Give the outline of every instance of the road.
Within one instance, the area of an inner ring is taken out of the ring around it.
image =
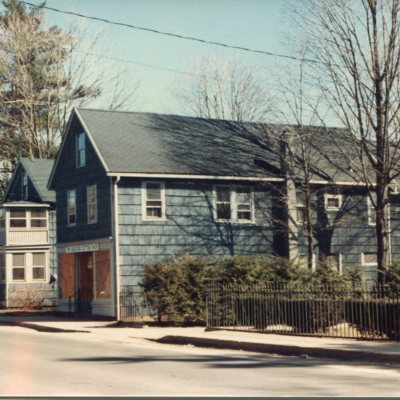
[[[120,341],[111,339],[106,341],[97,339],[89,333],[45,333],[18,327],[0,326],[0,396],[45,395],[49,396],[66,395],[194,395],[287,396],[381,396],[400,395],[399,379],[400,371],[397,367],[388,365],[353,364],[323,360],[261,355],[245,352],[165,345],[133,339]]]

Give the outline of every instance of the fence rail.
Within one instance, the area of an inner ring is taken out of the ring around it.
[[[207,326],[211,328],[249,331],[293,335],[320,336],[350,338],[400,340],[400,288],[389,286],[366,285],[360,286],[312,286],[300,287],[271,285],[246,287],[213,285],[207,289],[206,312]]]

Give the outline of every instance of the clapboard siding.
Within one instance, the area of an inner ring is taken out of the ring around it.
[[[131,284],[137,282],[142,277],[145,264],[156,261],[169,261],[174,256],[186,253],[194,255],[221,255],[271,253],[273,251],[272,244],[272,225],[269,216],[271,193],[265,188],[254,188],[256,215],[256,223],[221,223],[214,221],[213,212],[213,184],[206,182],[197,183],[177,181],[165,181],[166,220],[158,221],[144,220],[142,214],[142,181],[132,179],[123,179],[120,183],[118,194],[119,226],[120,271],[122,278],[122,284]]]
[[[76,168],[76,144],[75,139],[77,134],[84,131],[77,119],[75,118],[72,122],[71,127],[72,131],[64,145],[64,148],[59,160],[54,182],[56,193],[58,230],[57,228],[57,242],[64,243],[85,240],[90,240],[112,236],[111,221],[111,194],[110,179],[107,177],[103,167],[87,137],[86,138],[86,162],[85,166]],[[97,184],[97,208],[98,218],[97,223],[87,224],[87,204],[86,197],[87,186]],[[77,197],[77,225],[73,227],[67,227],[67,191],[75,188]]]

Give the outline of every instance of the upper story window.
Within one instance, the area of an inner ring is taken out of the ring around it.
[[[328,211],[337,211],[341,208],[342,204],[342,195],[338,194],[325,194],[325,209]]]
[[[368,221],[368,225],[375,226],[376,224],[376,210],[373,203],[369,195],[367,198],[367,209]]]
[[[215,196],[216,206],[216,218],[220,220],[231,220],[231,192],[230,187],[226,186],[216,186],[215,190],[216,194]]]
[[[25,200],[28,198],[28,177],[26,173],[24,171],[22,174],[21,186],[22,194],[22,199]]]
[[[10,211],[10,215],[9,224],[10,228],[26,228],[27,226],[27,211],[24,209],[11,209]]]
[[[47,226],[47,214],[46,210],[37,209],[39,210],[32,209],[30,213],[30,226],[33,228],[46,228]]]
[[[306,222],[307,217],[306,208],[303,204],[298,204],[296,207],[296,221],[298,224],[302,224]]]
[[[93,223],[97,222],[97,189],[96,185],[90,185],[92,186],[87,186],[87,222],[89,223]]]
[[[85,166],[86,162],[86,141],[85,134],[81,133],[76,136],[76,166],[79,167]]]
[[[216,220],[242,222],[252,222],[254,218],[254,205],[252,188],[246,187],[233,187],[221,185],[215,187],[215,216]]]
[[[67,222],[68,226],[72,226],[76,225],[76,190],[74,189],[72,190],[68,190],[67,193]]]
[[[16,209],[10,209],[9,218],[9,228],[35,228],[47,228],[47,211],[44,209]]]
[[[165,188],[163,182],[143,182],[142,198],[143,216],[144,219],[152,220],[165,219]]]

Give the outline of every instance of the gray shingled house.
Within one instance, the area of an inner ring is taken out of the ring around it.
[[[124,287],[139,284],[146,263],[162,260],[167,261],[180,254],[209,255],[273,253],[293,257],[301,264],[307,251],[304,227],[302,196],[298,189],[301,185],[301,169],[293,169],[290,178],[285,165],[287,150],[282,137],[299,128],[276,125],[239,123],[158,114],[75,109],[72,114],[49,180],[49,189],[56,192],[59,310],[67,312],[71,299],[80,301],[79,307],[95,314],[118,316],[119,294]],[[315,134],[315,148],[319,150],[318,163],[313,162],[313,233],[315,237],[313,250],[315,261],[325,259],[340,271],[351,266],[362,268],[367,276],[373,278],[376,272],[375,228],[366,190],[351,170],[345,157],[331,149],[329,135],[340,136],[340,130],[333,129]],[[397,237],[393,234],[392,247],[394,256],[400,253]],[[295,231],[288,235],[289,225]]]
[[[56,285],[48,282],[54,279],[56,272],[55,231],[56,227],[55,216],[55,192],[47,189],[47,183],[55,160],[45,160],[22,158],[18,163],[9,184],[0,209],[1,220],[0,227],[0,300],[4,306],[11,307],[54,306],[56,301]]]

